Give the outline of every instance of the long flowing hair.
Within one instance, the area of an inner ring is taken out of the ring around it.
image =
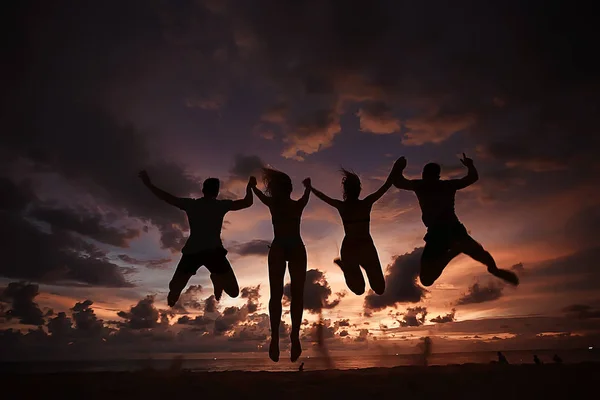
[[[341,167],[341,172],[343,175],[342,181],[343,191],[343,199],[346,200],[349,198],[358,198],[362,189],[360,178],[353,172],[347,170]]]
[[[293,189],[292,185],[292,181],[290,177],[283,172],[270,168],[262,168],[263,176],[263,182],[265,186],[265,192],[268,196],[272,197],[283,196],[287,196],[291,195]]]

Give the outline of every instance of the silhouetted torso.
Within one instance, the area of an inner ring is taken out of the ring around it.
[[[437,180],[433,181],[423,180],[414,180],[413,183],[414,190],[417,196],[422,212],[422,220],[427,228],[443,225],[458,223],[459,220],[455,213],[455,196],[457,189],[456,184],[452,181]]]
[[[190,235],[185,245],[181,253],[188,254],[196,253],[204,250],[222,247],[221,233],[224,217],[227,212],[231,210],[233,201],[202,197],[197,199],[188,198],[183,200],[182,209],[186,211],[190,228]]]
[[[362,200],[356,200],[347,200],[342,202],[338,209],[341,218],[343,222],[345,233],[348,237],[365,236],[370,236],[370,214],[372,207],[372,203]]]
[[[275,239],[282,239],[286,240],[293,239],[301,240],[300,233],[300,222],[304,206],[298,201],[290,199],[278,199],[272,198],[269,207],[271,213]]]

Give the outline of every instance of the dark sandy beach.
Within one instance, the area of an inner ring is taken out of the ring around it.
[[[478,364],[420,367],[375,368],[370,369],[291,372],[209,372],[161,371],[36,374],[4,374],[1,379],[4,396],[30,399],[46,397],[55,392],[64,398],[107,399],[167,399],[184,398],[245,399],[249,398],[266,399],[276,398],[289,399],[383,398],[410,399],[430,398],[449,399],[541,399],[546,397],[575,399],[597,397],[600,363],[583,363],[579,364],[512,365]]]

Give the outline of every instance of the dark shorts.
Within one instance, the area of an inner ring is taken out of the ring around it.
[[[204,266],[213,274],[226,274],[231,270],[231,266],[226,257],[228,251],[223,248],[218,248],[201,251],[197,253],[189,254],[183,254],[181,259],[177,267],[177,271],[183,272],[189,274],[195,275],[197,271],[200,267]]]
[[[450,248],[453,244],[458,243],[471,238],[463,224],[459,223],[436,226],[428,228],[427,233],[423,239],[428,245],[432,245]]]

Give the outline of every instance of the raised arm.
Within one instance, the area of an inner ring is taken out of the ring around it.
[[[302,183],[304,184],[305,188],[305,190],[302,196],[298,201],[299,204],[304,208],[307,204],[310,196],[311,190],[311,182],[310,178],[305,178]]]
[[[400,157],[396,162],[392,170],[393,179],[392,177],[393,185],[397,188],[407,190],[414,190],[413,181],[407,179],[403,176],[403,172],[406,167],[407,163],[405,157]]]
[[[310,189],[315,196],[316,196],[321,200],[333,207],[337,208],[341,205],[342,201],[335,199],[331,198],[313,187],[311,184]]]
[[[233,201],[231,208],[231,211],[241,210],[250,207],[253,203],[252,188],[256,186],[256,177],[250,177],[246,189],[246,193],[245,198]]]
[[[365,198],[365,201],[369,202],[372,204],[376,202],[378,200],[389,190],[393,183],[394,179],[394,169],[396,168],[396,164],[395,164],[383,185],[376,191]]]
[[[153,194],[160,199],[170,204],[183,210],[185,210],[186,200],[188,199],[177,197],[156,187],[151,181],[147,172],[143,169],[138,175],[146,187],[148,187]]]
[[[267,206],[271,205],[270,204],[270,198],[267,196],[254,185],[251,188],[254,193],[261,201],[261,202]]]
[[[477,170],[474,165],[473,160],[470,158],[466,157],[465,153],[463,153],[463,158],[459,161],[468,168],[468,172],[466,176],[462,178],[450,180],[451,183],[455,190],[459,190],[467,187],[471,185],[476,182],[479,178]]]

